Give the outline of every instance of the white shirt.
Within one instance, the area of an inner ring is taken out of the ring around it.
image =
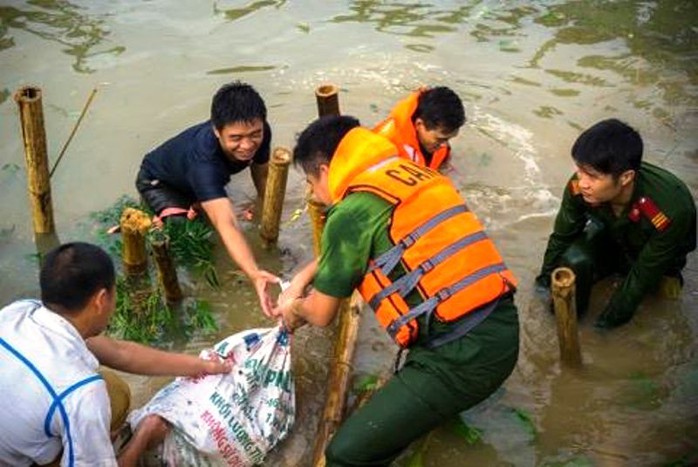
[[[117,466],[109,435],[111,411],[105,384],[102,379],[85,380],[95,376],[99,363],[75,328],[66,319],[42,306],[39,301],[21,300],[0,310],[0,434],[0,466],[29,466],[33,463],[44,464],[54,460],[63,448],[61,466]],[[77,383],[83,383],[59,398],[67,416],[67,425],[59,405],[55,406],[50,420],[45,428],[46,417],[55,399],[41,379],[19,356],[33,365],[56,395],[61,395]],[[46,434],[46,428],[52,436]]]

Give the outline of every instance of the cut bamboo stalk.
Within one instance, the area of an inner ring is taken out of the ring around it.
[[[317,87],[315,92],[319,117],[323,117],[329,115],[340,115],[339,103],[338,96],[339,88],[332,84],[324,84]]]
[[[575,301],[575,274],[570,268],[562,267],[554,270],[551,276],[552,294],[556,320],[560,354],[562,363],[571,366],[581,366],[582,361],[578,335],[577,316]]]
[[[24,145],[28,188],[32,208],[33,226],[35,234],[52,234],[55,230],[55,226],[53,213],[47,151],[47,147],[42,105],[42,93],[40,88],[25,86],[16,91],[14,98],[18,105]]]
[[[262,217],[260,234],[267,248],[276,243],[278,239],[280,227],[280,223],[285,195],[289,168],[291,160],[291,154],[289,149],[281,147],[274,150],[270,161],[262,210]]]
[[[132,208],[125,208],[120,219],[120,224],[122,236],[122,259],[126,275],[141,275],[147,270],[147,255],[145,243],[145,236],[151,225],[150,217],[145,212]]]
[[[165,238],[151,241],[150,243],[158,272],[158,280],[164,292],[165,299],[168,304],[174,304],[180,302],[183,296],[181,288],[179,283],[175,264],[171,256],[169,248],[169,243]]]
[[[313,243],[313,249],[315,257],[319,257],[321,252],[321,243],[322,233],[326,219],[325,212],[325,206],[318,202],[308,197],[308,212],[312,223]]]
[[[346,403],[346,395],[349,384],[352,367],[352,362],[355,349],[361,315],[362,300],[358,292],[354,292],[350,300],[343,300],[340,305],[339,318],[339,327],[335,343],[334,354],[327,385],[326,401],[322,417],[319,424],[315,445],[312,466],[317,467],[325,467],[325,461],[324,452],[331,438],[343,420]]]

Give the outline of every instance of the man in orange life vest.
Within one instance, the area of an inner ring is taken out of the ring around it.
[[[593,282],[615,273],[622,274],[623,280],[594,324],[599,328],[611,328],[629,322],[645,295],[658,289],[667,298],[678,298],[683,281],[681,271],[686,264],[686,255],[696,248],[696,210],[693,198],[685,184],[670,172],[642,160],[643,143],[639,134],[625,123],[615,119],[609,119],[597,123],[582,133],[574,144],[571,151],[577,170],[568,183],[545,254],[540,274],[536,279],[539,290],[546,291],[550,284],[550,274],[558,266],[568,266],[576,273],[577,311],[585,313]]]
[[[387,119],[378,124],[374,129],[375,132],[390,139],[398,149],[400,156],[435,170],[445,166],[450,158],[450,147],[447,142],[458,135],[459,130],[464,124],[466,120],[464,107],[458,95],[447,87],[435,87],[433,88],[422,88],[410,95],[395,106]]]
[[[367,403],[342,424],[325,452],[328,466],[387,466],[412,442],[447,419],[489,397],[507,378],[517,362],[519,332],[517,310],[513,300],[516,280],[481,225],[449,180],[437,172],[399,157],[395,146],[387,139],[359,126],[359,121],[347,115],[317,119],[299,135],[293,160],[303,168],[316,200],[329,207],[322,238],[320,258],[299,271],[279,300],[279,306],[272,311],[292,329],[306,323],[325,327],[335,318],[341,299],[346,298],[357,288],[381,324],[402,349],[410,349],[403,366]],[[305,297],[302,292],[312,282],[313,290]]]

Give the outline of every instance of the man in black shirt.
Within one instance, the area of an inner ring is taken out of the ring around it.
[[[248,84],[233,82],[220,88],[213,97],[210,120],[190,127],[153,150],[145,156],[136,180],[136,186],[143,199],[160,219],[185,215],[192,217],[196,208],[202,209],[220,236],[226,249],[233,260],[252,281],[258,294],[263,311],[269,316],[272,303],[266,291],[268,283],[279,281],[274,275],[258,268],[253,255],[241,231],[233,209],[232,201],[228,198],[225,187],[232,175],[249,167],[258,195],[263,198],[266,181],[270,149],[271,131],[266,119],[266,107],[260,95]]]

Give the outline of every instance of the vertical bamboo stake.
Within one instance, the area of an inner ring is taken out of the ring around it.
[[[352,362],[355,349],[361,315],[362,301],[358,293],[354,292],[350,300],[343,300],[340,305],[339,316],[339,328],[334,349],[333,361],[328,379],[326,401],[321,420],[320,419],[316,440],[312,466],[317,467],[325,467],[324,453],[329,441],[343,420],[346,403],[346,394],[348,389],[352,367]]]
[[[138,276],[147,270],[147,256],[145,244],[145,235],[150,227],[151,223],[150,217],[142,211],[132,208],[127,208],[123,211],[120,222],[122,237],[122,258],[126,275]]]
[[[289,167],[291,160],[291,153],[287,148],[279,147],[274,150],[270,161],[268,174],[263,202],[261,227],[260,234],[267,248],[276,243],[279,235],[279,228],[283,207],[287,182]]]
[[[309,215],[311,219],[313,238],[313,250],[316,257],[319,257],[321,252],[321,241],[322,233],[326,219],[325,214],[325,208],[321,203],[309,198],[307,202]]]
[[[339,90],[338,87],[332,84],[325,84],[317,87],[315,92],[319,117],[330,115],[340,115],[338,95]]]
[[[158,278],[164,292],[166,302],[169,304],[175,304],[182,300],[183,295],[179,283],[175,265],[170,254],[169,243],[166,238],[150,241],[158,273]]]
[[[575,274],[570,268],[562,267],[554,270],[551,276],[552,294],[557,325],[558,338],[561,358],[562,362],[570,366],[581,366],[582,361],[579,341],[578,336],[576,307],[575,302]]]
[[[331,438],[343,420],[346,402],[346,395],[349,384],[353,358],[361,315],[362,301],[358,293],[354,292],[351,299],[342,300],[339,311],[339,328],[336,336],[333,361],[328,378],[325,406],[319,424],[313,456],[313,467],[325,467],[325,461],[324,452]],[[334,115],[340,115],[338,96],[338,87],[329,84],[320,86],[316,90],[316,96],[319,116]],[[313,226],[313,241],[315,254],[319,257],[321,250],[321,235],[325,222],[324,207],[320,204],[309,198],[308,208]]]
[[[27,169],[28,187],[32,207],[33,227],[35,234],[52,234],[55,230],[51,194],[50,179],[48,164],[47,147],[42,105],[42,93],[40,88],[25,86],[16,91],[14,98],[19,108],[25,154],[25,161]]]

